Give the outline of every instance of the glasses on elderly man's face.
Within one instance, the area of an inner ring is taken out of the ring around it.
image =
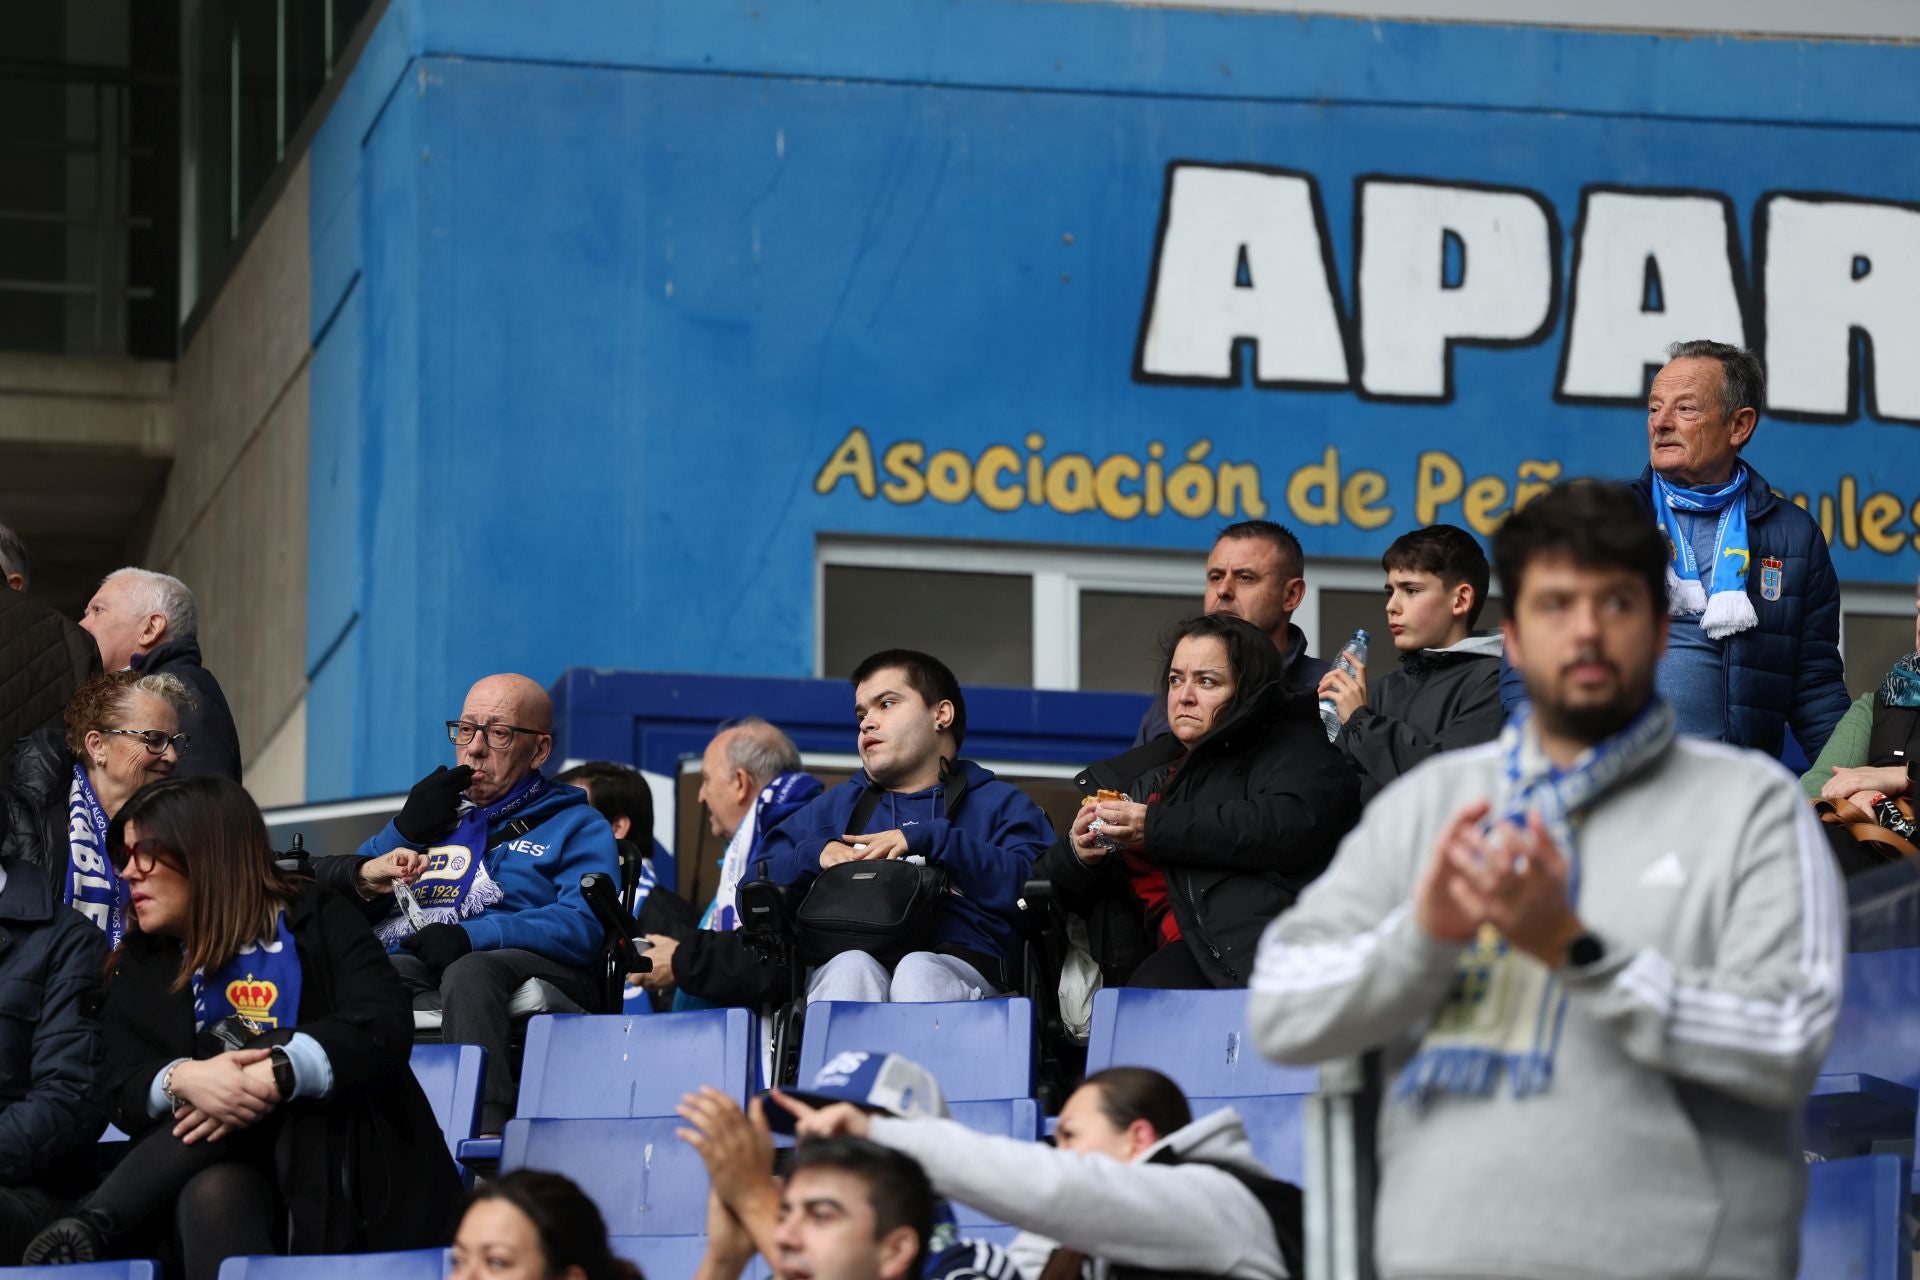
[[[168,746],[172,746],[177,754],[183,754],[189,745],[192,737],[185,733],[167,734],[160,730],[108,729],[107,734],[137,737],[149,753],[156,755],[164,754]]]
[[[510,747],[516,734],[521,733],[540,735],[547,731],[500,723],[479,725],[459,720],[445,722],[449,739],[455,746],[465,746],[472,742],[475,734],[484,731],[486,741],[492,749],[504,751]]]

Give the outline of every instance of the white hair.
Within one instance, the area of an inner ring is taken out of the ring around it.
[[[197,606],[193,593],[183,582],[172,576],[138,567],[125,567],[107,575],[102,584],[124,577],[134,582],[134,601],[141,614],[160,613],[166,618],[169,639],[187,639],[197,635]]]

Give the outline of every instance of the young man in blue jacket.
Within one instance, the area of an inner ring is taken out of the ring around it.
[[[514,991],[530,977],[549,982],[585,1008],[595,1007],[604,932],[579,890],[582,875],[596,871],[619,883],[613,830],[580,789],[551,782],[538,771],[552,750],[550,699],[542,687],[524,676],[504,674],[485,677],[469,691],[459,719],[446,724],[459,766],[441,766],[414,785],[399,815],[352,857],[315,859],[315,873],[334,887],[368,900],[393,893],[396,880],[410,885],[413,910],[400,901],[374,926],[420,1008],[440,1004],[446,1042],[478,1044],[488,1051],[480,1131],[498,1134],[511,1109],[515,1086],[509,1066],[509,1003]]]
[[[952,673],[938,658],[898,648],[877,653],[863,661],[852,675],[858,748],[863,766],[850,781],[819,796],[767,835],[762,851],[770,880],[800,886],[839,863],[917,857],[950,870],[952,891],[932,923],[930,949],[909,952],[890,972],[877,958],[861,952],[843,952],[817,968],[808,981],[808,1000],[932,1002],[976,999],[1009,989],[1016,983],[1020,942],[1017,899],[1035,860],[1053,842],[1053,831],[1044,813],[1022,791],[958,755],[966,729],[965,697]],[[873,804],[860,804],[869,790],[880,792]],[[870,811],[864,821],[852,821],[860,808]]]

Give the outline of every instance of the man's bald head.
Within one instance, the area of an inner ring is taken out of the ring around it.
[[[476,732],[466,745],[457,747],[458,760],[475,771],[466,793],[468,799],[483,807],[506,796],[520,781],[544,763],[551,751],[552,703],[543,686],[519,674],[506,673],[487,676],[472,685],[463,704],[460,720],[483,728],[498,725],[514,730],[508,747],[493,747],[486,732]]]

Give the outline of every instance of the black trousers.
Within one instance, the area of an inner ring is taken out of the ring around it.
[[[1125,983],[1127,987],[1166,989],[1213,989],[1214,983],[1206,976],[1185,940],[1177,940],[1161,947],[1138,966]]]
[[[108,1217],[118,1240],[151,1234],[156,1217],[171,1204],[176,1245],[186,1280],[216,1280],[221,1263],[228,1257],[270,1254],[283,1251],[284,1217],[271,1171],[273,1143],[278,1130],[279,1113],[270,1113],[260,1123],[215,1142],[200,1141],[188,1146],[172,1135],[172,1119],[166,1118],[138,1141],[84,1204]]]
[[[444,1042],[480,1045],[488,1053],[482,1100],[481,1133],[497,1133],[512,1111],[516,1085],[510,1065],[510,1028],[508,1009],[513,993],[529,978],[545,979],[585,1009],[596,1008],[597,983],[592,974],[520,948],[470,952],[447,967],[436,981],[425,965],[410,953],[400,952],[390,958],[415,997],[415,1008],[430,1007],[436,997],[443,1014],[442,1033]]]

